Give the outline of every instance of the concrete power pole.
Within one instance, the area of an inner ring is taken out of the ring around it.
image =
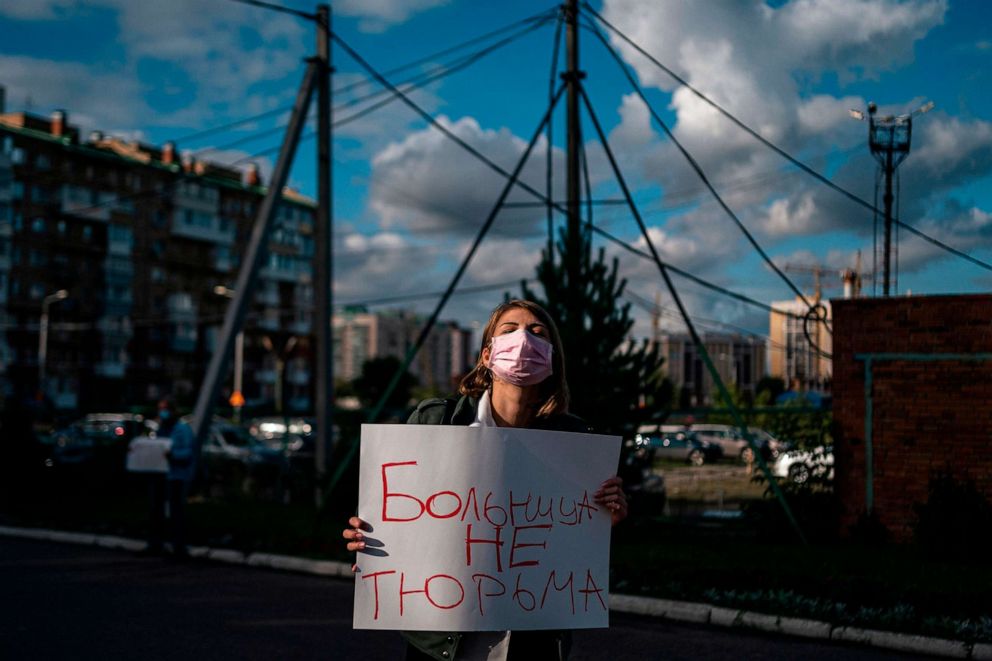
[[[890,296],[893,211],[893,178],[896,170],[910,152],[913,116],[931,110],[934,104],[930,102],[922,106],[914,112],[898,116],[877,116],[877,105],[872,102],[867,106],[867,117],[869,124],[869,146],[885,177],[883,198],[884,214],[883,274],[883,296]],[[865,119],[865,114],[857,110],[850,110],[852,117],[861,120]]]
[[[329,5],[322,4],[317,6],[317,60],[318,144],[317,149],[318,171],[318,205],[315,231],[314,274],[314,328],[316,347],[314,404],[316,417],[315,460],[315,497],[318,508],[323,501],[321,490],[327,470],[333,441],[333,428],[334,386],[332,341],[333,287],[332,234],[332,171],[331,148],[332,135],[331,114],[331,78],[332,72],[330,46],[331,19]]]
[[[568,213],[566,241],[568,261],[564,266],[567,274],[568,308],[573,311],[577,311],[582,303],[577,299],[580,295],[581,247],[580,207],[581,201],[580,174],[581,135],[579,110],[580,92],[579,86],[584,74],[579,68],[578,0],[567,0],[565,7],[567,71],[561,74],[567,85],[566,107],[567,111],[567,207]]]

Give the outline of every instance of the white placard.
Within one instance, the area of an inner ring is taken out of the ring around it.
[[[171,447],[171,438],[152,438],[145,436],[139,436],[132,440],[129,445],[126,462],[126,470],[132,472],[140,472],[163,473],[168,472],[169,467],[166,453]]]
[[[611,522],[609,512],[594,502],[593,495],[604,480],[615,474],[619,455],[620,437],[520,429],[422,425],[362,425],[359,516],[371,525],[366,551],[357,555],[354,614],[354,628],[449,631],[597,628],[608,626],[608,576]]]

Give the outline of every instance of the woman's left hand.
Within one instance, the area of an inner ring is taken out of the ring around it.
[[[606,507],[610,512],[612,524],[614,526],[626,518],[628,513],[627,500],[622,488],[622,479],[617,476],[614,476],[604,481],[594,495],[595,502],[600,505]]]

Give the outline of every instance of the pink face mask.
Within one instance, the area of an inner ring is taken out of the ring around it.
[[[490,358],[487,365],[496,377],[503,381],[520,386],[527,386],[539,383],[552,374],[551,357],[554,349],[550,342],[523,329],[510,333],[494,336],[491,341],[490,350]]]

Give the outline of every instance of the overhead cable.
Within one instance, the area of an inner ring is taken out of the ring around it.
[[[311,21],[316,21],[318,17],[316,15],[275,3],[267,2],[260,0],[228,0],[238,4],[242,4],[277,12],[296,16]]]
[[[687,328],[699,355],[718,389],[720,397],[728,404],[735,424],[752,448],[759,467],[770,485],[792,527],[804,544],[808,542],[777,482],[771,473],[765,460],[755,445],[747,430],[747,425],[737,409],[723,380],[704,345],[672,280],[666,263],[662,261],[635,203],[632,195],[607,139],[604,131],[583,86],[578,84],[579,95],[585,106],[621,191],[626,199],[651,255]]]
[[[676,137],[667,124],[654,109],[645,96],[640,86],[634,78],[620,56],[607,41],[600,31],[593,26],[593,32],[605,48],[613,57],[635,92],[645,105],[652,117],[676,147],[725,213],[735,224],[769,268],[773,270],[808,308],[812,308],[813,304],[807,299],[805,295],[782,270],[778,267],[737,215],[726,203],[709,180],[701,166],[692,155]]]
[[[392,88],[401,101],[429,123],[436,129],[475,157],[488,167],[505,178],[509,178],[509,173],[443,125],[429,113],[397,89],[334,32],[331,36],[364,68],[383,85]],[[673,266],[668,266],[672,271],[703,286],[736,299],[802,320],[802,316],[785,313],[759,301],[716,285]],[[649,259],[652,257],[642,252],[594,226],[593,231],[617,243],[626,249]],[[516,185],[539,200],[547,200],[547,197],[523,181],[517,180]],[[563,213],[568,212],[560,203],[551,202],[555,209]]]
[[[588,2],[583,2],[584,9],[613,33],[681,85],[757,140],[813,177],[836,192],[874,213],[878,212],[877,206],[842,187],[789,153],[763,136],[690,84],[683,78],[662,63],[595,11]],[[918,230],[904,221],[894,218],[894,222],[908,230],[915,235],[935,245],[948,252],[988,270],[992,270],[992,264],[974,257]]]

